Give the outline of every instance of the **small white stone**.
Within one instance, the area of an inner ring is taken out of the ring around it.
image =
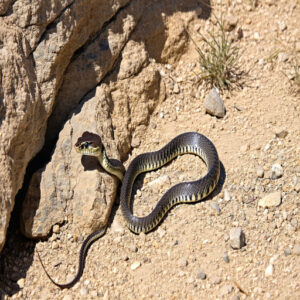
[[[24,278],[20,278],[17,282],[17,283],[21,289],[24,288],[25,283],[25,279]]]
[[[269,150],[271,146],[269,142],[268,144],[266,144],[265,148],[264,146],[264,151],[268,151]]]
[[[271,174],[271,178],[273,179],[277,179],[281,177],[282,177],[283,173],[283,169],[281,165],[278,163],[276,163],[272,165]]]
[[[260,38],[259,33],[257,32],[255,32],[253,36],[255,40],[259,40]]]
[[[227,201],[227,202],[231,200],[230,194],[228,190],[226,188],[224,191],[224,200]]]
[[[66,300],[73,300],[73,297],[70,295],[66,295],[61,299]]]
[[[133,263],[130,268],[132,269],[130,270],[134,270],[140,267],[141,266],[141,262],[137,261]]]
[[[272,257],[271,257],[270,261],[269,261],[271,265],[273,265],[279,257],[279,255],[277,254],[275,255]]]
[[[258,178],[263,178],[264,176],[264,170],[262,166],[258,166],[257,171],[256,173]]]
[[[85,288],[81,288],[80,290],[80,294],[83,296],[86,296],[88,293],[88,289],[84,287]]]
[[[58,226],[57,224],[53,226],[53,232],[55,233],[59,233],[60,231],[60,229],[59,224]]]
[[[279,191],[275,192],[274,192],[267,195],[258,201],[258,207],[266,208],[269,207],[275,207],[280,205],[281,203],[281,192]]]
[[[273,274],[274,268],[273,264],[269,264],[265,271],[265,276],[268,277],[272,276]]]

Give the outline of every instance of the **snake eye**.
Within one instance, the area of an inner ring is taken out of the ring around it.
[[[89,143],[87,142],[85,142],[84,145],[85,148],[89,148]]]

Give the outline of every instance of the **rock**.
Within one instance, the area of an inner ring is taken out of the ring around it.
[[[0,35],[1,47],[0,64],[1,74],[5,74],[0,83],[1,97],[0,117],[1,131],[0,142],[0,186],[6,188],[0,191],[0,251],[5,241],[5,236],[16,194],[22,186],[25,172],[29,161],[44,147],[44,153],[35,160],[42,166],[44,154],[48,155],[54,151],[53,146],[66,120],[80,111],[80,106],[94,95],[100,82],[107,87],[106,94],[98,108],[97,124],[102,127],[102,106],[105,102],[111,108],[109,119],[105,118],[104,122],[113,122],[114,137],[121,158],[125,158],[130,149],[130,138],[134,136],[141,137],[155,108],[165,97],[164,84],[161,80],[156,62],[175,64],[189,44],[184,22],[178,22],[178,13],[194,12],[199,6],[195,1],[172,7],[166,2],[148,3],[141,1],[120,0],[116,2],[98,1],[91,2],[86,0],[75,2],[71,5],[69,1],[51,3],[40,1],[32,3],[22,1],[15,5],[14,1],[6,0],[0,3]],[[47,184],[50,198],[57,196],[50,192],[64,194],[57,206],[57,217],[50,213],[45,225],[48,229],[37,229],[34,214],[37,210],[36,201],[31,205],[32,213],[28,204],[26,212],[28,222],[22,226],[30,237],[32,232],[37,230],[39,236],[44,234],[55,222],[59,223],[66,216],[63,212],[67,197],[74,192],[68,183],[74,180],[65,176],[65,182],[57,182],[56,190],[49,191],[56,183],[49,178]],[[44,166],[32,183],[37,183],[39,175],[43,183],[43,177],[51,171]],[[31,185],[31,193],[45,198],[44,189],[38,194]],[[69,167],[70,161],[61,162],[61,166]],[[85,123],[77,134],[82,134]],[[59,162],[56,169],[62,173]],[[34,228],[30,230],[30,222]]]
[[[113,231],[113,232],[122,234],[123,235],[125,231],[123,227],[119,221],[115,218],[114,219],[112,223],[111,228]]]
[[[238,18],[236,16],[230,15],[226,17],[224,21],[224,27],[225,31],[229,32],[233,30],[236,26],[238,22]]]
[[[205,108],[206,112],[214,116],[219,117],[221,118],[225,116],[225,108],[224,103],[218,92],[215,88],[213,88],[208,95],[205,100],[203,104],[204,108]]]
[[[239,249],[246,245],[245,239],[245,235],[241,228],[239,227],[235,228],[232,228],[230,231],[230,244],[233,249]]]
[[[284,21],[280,21],[282,22],[279,22],[279,25],[278,23],[280,31],[285,31],[287,28],[287,26],[285,22]]]
[[[282,177],[283,173],[283,169],[281,165],[277,163],[276,163],[272,165],[271,174],[271,179],[277,179],[281,177]]]
[[[10,215],[14,205],[15,197],[18,191],[22,186],[26,168],[29,162],[43,146],[43,138],[46,127],[46,120],[49,113],[48,106],[42,101],[38,85],[36,79],[36,73],[30,53],[28,42],[21,29],[7,21],[1,16],[0,21],[0,42],[1,46],[0,63],[1,76],[0,87],[0,174],[0,252],[5,242],[6,232],[10,219]],[[0,7],[0,11],[5,11],[11,9],[9,1],[1,1]],[[8,14],[13,16],[13,10]]]
[[[298,255],[299,257],[300,253],[300,244],[295,244],[293,248],[292,254],[293,253],[294,255]]]
[[[130,268],[132,269],[130,270],[135,270],[141,266],[141,262],[137,261],[133,263]]]
[[[28,237],[32,237],[37,238],[47,236],[53,225],[62,223],[65,219],[65,216],[71,214],[73,222],[69,227],[70,232],[80,235],[87,235],[106,225],[115,198],[118,180],[105,172],[99,172],[98,161],[92,157],[82,157],[74,150],[74,145],[78,137],[82,135],[83,128],[88,131],[96,132],[100,135],[103,142],[110,157],[119,158],[115,142],[112,138],[112,125],[109,112],[109,107],[105,100],[105,87],[101,86],[96,92],[95,97],[84,103],[81,109],[81,113],[74,116],[64,127],[59,136],[55,150],[50,161],[47,165],[45,169],[34,175],[24,200],[21,215],[21,230]],[[40,197],[36,196],[32,197],[32,190],[37,189],[38,183],[37,177],[40,178],[39,188],[40,190]],[[101,111],[102,124],[97,125],[97,117],[98,113],[96,108],[101,106],[102,112]],[[67,206],[68,199],[72,199],[71,204]],[[64,167],[68,163],[68,168]]]
[[[17,282],[17,283],[21,289],[24,288],[25,283],[25,279],[24,278],[20,278]]]
[[[286,53],[279,53],[278,56],[278,61],[281,62],[287,62],[289,58],[289,55]]]
[[[230,261],[229,257],[227,252],[225,252],[223,256],[223,260],[227,263],[231,262]]]
[[[184,258],[183,257],[179,259],[178,264],[180,267],[186,267],[188,265],[188,261]]]
[[[129,247],[130,251],[135,252],[139,251],[138,250],[137,246],[134,244],[130,244]]]
[[[260,38],[260,36],[258,32],[256,32],[253,34],[253,38],[256,40],[259,40]]]
[[[281,193],[280,191],[276,191],[276,192],[271,193],[267,195],[258,201],[258,207],[266,208],[271,207],[275,207],[280,205],[281,203]]]
[[[220,284],[222,280],[221,279],[220,277],[215,277],[211,279],[211,283],[213,284],[217,284],[216,285]]]
[[[213,201],[213,202],[210,203],[210,204],[212,208],[216,213],[218,215],[220,215],[221,211],[219,206],[218,203]]]
[[[136,148],[140,146],[141,141],[139,137],[133,137],[132,141],[131,142],[131,146],[134,148]]]
[[[227,295],[231,293],[234,289],[235,288],[231,285],[225,285],[221,288],[220,292],[220,296],[222,297]]]
[[[294,186],[294,189],[296,192],[300,192],[300,182],[298,183]]]
[[[281,128],[277,128],[275,132],[275,136],[279,138],[285,138],[287,136],[288,132],[287,130]]]
[[[197,275],[197,279],[205,280],[206,278],[206,274],[201,270],[199,271],[198,271]]]
[[[229,202],[231,199],[229,191],[226,189],[224,191],[224,200],[227,202]]]
[[[257,169],[256,173],[258,178],[263,178],[264,176],[264,170],[262,166],[258,166]]]
[[[88,295],[88,289],[84,287],[80,289],[80,295],[84,296]]]
[[[291,251],[289,247],[288,247],[284,249],[284,255],[287,256],[291,254]]]
[[[60,231],[60,229],[59,224],[58,226],[57,224],[53,226],[53,232],[55,233],[59,233]]]
[[[291,223],[291,224],[296,230],[298,227],[298,222],[297,218],[293,218],[290,223]]]
[[[265,271],[265,276],[268,277],[272,276],[274,271],[274,267],[273,264],[269,264]]]

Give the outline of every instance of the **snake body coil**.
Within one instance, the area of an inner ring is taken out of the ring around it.
[[[130,230],[136,233],[145,232],[149,232],[157,226],[170,208],[179,203],[197,202],[208,196],[215,188],[218,182],[220,174],[220,164],[217,152],[215,147],[211,141],[203,135],[196,132],[190,132],[179,135],[172,140],[160,150],[139,155],[132,161],[125,174],[125,169],[121,162],[114,160],[108,158],[100,137],[94,133],[84,132],[75,145],[76,150],[83,155],[88,155],[97,157],[102,167],[108,172],[119,178],[122,182],[120,198],[121,209],[127,225]],[[180,183],[170,188],[163,196],[149,215],[144,217],[137,217],[133,215],[131,207],[132,195],[132,188],[135,180],[139,174],[157,169],[161,167],[180,155],[189,153],[199,156],[205,163],[208,170],[206,175],[201,179],[194,181]],[[91,234],[86,238],[81,247],[77,274],[71,282],[64,284],[56,283],[50,276],[43,265],[38,252],[38,256],[47,275],[54,284],[61,288],[69,288],[75,284],[80,278],[83,272],[85,259],[87,251],[92,242],[99,238],[105,233],[106,227]]]

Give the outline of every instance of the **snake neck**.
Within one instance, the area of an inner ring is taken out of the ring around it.
[[[120,162],[116,160],[110,160],[107,155],[105,150],[104,149],[98,157],[98,159],[102,167],[109,173],[115,176],[121,181],[123,180],[125,169],[121,162]]]

